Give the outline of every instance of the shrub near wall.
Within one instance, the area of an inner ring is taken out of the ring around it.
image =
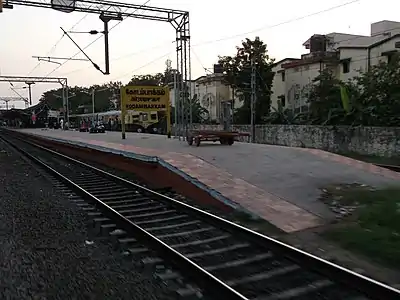
[[[362,154],[385,156],[392,156],[400,154],[400,127],[360,127],[354,128],[343,126],[335,128],[331,126],[290,125],[258,125],[256,128],[256,143],[297,147],[315,148],[335,152],[356,152]],[[220,125],[212,125],[194,124],[194,129],[204,129],[221,130],[224,128]],[[242,132],[251,132],[251,125],[234,125],[232,130]],[[240,141],[247,142],[247,138],[244,138]]]

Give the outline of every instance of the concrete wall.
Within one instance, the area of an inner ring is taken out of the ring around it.
[[[260,125],[256,127],[256,142],[258,143],[297,147],[315,148],[334,152],[343,151],[349,151],[372,155],[388,156],[399,155],[400,151],[400,127],[384,128],[386,127],[358,127],[360,128],[339,127],[335,130],[331,127],[299,125]],[[194,128],[201,129],[209,129],[222,130],[222,126],[218,125],[202,125],[196,124]],[[250,125],[235,125],[233,129],[240,132],[250,132]],[[241,140],[247,142],[247,137]]]

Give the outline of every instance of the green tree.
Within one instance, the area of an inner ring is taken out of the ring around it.
[[[200,100],[197,94],[193,94],[192,100],[190,104],[189,101],[188,100],[185,104],[185,112],[190,112],[190,106],[191,104],[192,109],[192,119],[193,123],[204,123],[208,118],[209,113],[207,109],[202,106],[201,105]],[[171,118],[173,124],[175,121],[175,107],[172,107],[171,112]],[[178,110],[177,113],[178,120],[180,120],[181,114],[181,110]]]
[[[83,112],[79,107],[86,106],[92,106],[92,98],[91,94],[93,89],[95,89],[95,111],[97,112],[106,111],[110,109],[115,109],[112,99],[119,98],[119,93],[122,82],[110,82],[105,84],[86,87],[74,86],[76,87],[69,87],[68,92],[69,99],[68,103],[70,112],[73,114]],[[63,108],[62,89],[60,88],[47,91],[41,97],[40,101],[46,102],[51,109],[56,110]],[[119,101],[117,101],[117,109],[118,105]]]
[[[389,63],[381,63],[372,67],[366,72],[361,72],[359,76],[354,80],[353,85],[359,87],[358,91],[352,93],[354,122],[357,125],[382,126],[400,126],[400,55],[394,55]]]
[[[342,82],[336,78],[332,70],[328,68],[321,70],[319,75],[313,79],[310,85],[306,87],[307,91],[305,94],[308,99],[309,109],[309,122],[313,124],[330,125],[335,125],[342,122],[346,113],[342,105],[340,87]]]
[[[147,75],[134,75],[130,81],[129,81],[128,85],[145,86],[164,86],[165,84],[165,75],[162,73],[158,73],[154,75],[149,74]]]
[[[274,73],[272,70],[273,60],[269,57],[266,44],[257,37],[253,40],[247,39],[242,42],[241,46],[237,47],[237,52],[235,56],[220,56],[218,62],[222,67],[226,83],[235,89],[236,94],[242,101],[243,105],[235,110],[235,123],[249,124],[251,118],[250,114],[251,96],[251,61],[253,60],[256,67],[256,87],[257,101],[255,107],[256,119],[256,123],[262,123],[265,117],[269,115],[271,102],[270,98],[271,94],[271,89]]]

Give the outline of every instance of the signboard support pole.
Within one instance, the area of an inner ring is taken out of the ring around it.
[[[121,112],[121,131],[122,139],[125,140],[126,138],[125,120],[126,113],[126,109],[125,104],[126,106],[126,100],[124,96],[124,88],[126,88],[122,86],[120,90],[120,94]]]
[[[168,102],[166,113],[167,131],[167,136],[170,140],[171,136],[171,107]]]
[[[124,111],[122,114],[121,112],[121,125],[122,139],[125,140],[126,138],[125,120],[125,115],[126,115]]]

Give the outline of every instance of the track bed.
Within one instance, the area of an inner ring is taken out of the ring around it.
[[[131,254],[145,256],[142,260],[156,263],[163,259],[173,262],[181,272],[170,272],[163,275],[171,280],[179,280],[183,275],[192,278],[201,288],[203,295],[208,293],[220,299],[294,299],[298,300],[329,299],[335,300],[340,299],[358,300],[365,299],[399,299],[400,292],[394,289],[267,237],[180,202],[169,197],[170,191],[154,191],[140,185],[128,181],[47,149],[18,140],[8,137],[18,148],[29,151],[31,159],[38,158],[51,172],[55,173],[75,191],[86,198],[88,204],[87,209],[93,218],[94,226],[113,235]],[[181,295],[196,295],[197,291],[191,288],[180,288],[177,292]],[[153,248],[162,258],[146,256]]]

